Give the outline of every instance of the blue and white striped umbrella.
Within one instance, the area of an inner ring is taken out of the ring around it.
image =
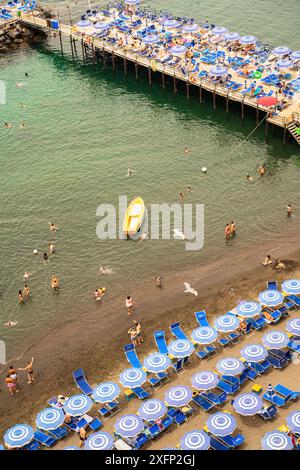
[[[278,431],[270,431],[272,432],[267,432],[264,436],[261,442],[262,442],[262,448],[265,450],[291,450],[294,448],[291,437],[289,437],[286,433]]]
[[[114,439],[112,435],[106,432],[97,432],[88,437],[85,443],[84,449],[87,450],[112,450],[114,446]]]
[[[171,53],[177,55],[175,54],[180,54],[178,55],[185,53],[187,50],[186,46],[182,45],[178,45],[171,47],[170,51]]]
[[[142,418],[134,414],[129,414],[121,417],[116,421],[115,426],[115,432],[119,435],[123,437],[133,437],[137,435],[143,431],[145,426],[143,421]]]
[[[217,370],[222,374],[235,376],[241,374],[245,368],[243,362],[238,359],[230,357],[226,358],[224,358],[219,360],[216,365]]]
[[[262,409],[263,405],[263,401],[257,394],[250,392],[249,393],[245,393],[240,395],[234,399],[233,406],[234,410],[238,413],[244,416],[252,416],[259,412]]]
[[[286,347],[289,342],[289,338],[288,335],[280,331],[274,330],[273,330],[264,334],[262,338],[262,342],[266,348],[280,349]]]
[[[146,401],[140,406],[140,407],[138,411],[139,416],[145,420],[148,421],[154,421],[162,417],[166,414],[167,410],[167,408],[163,401],[156,399],[150,399]]]
[[[172,20],[168,20],[164,22],[164,26],[168,28],[173,28],[179,26],[180,22],[174,19],[170,19]]]
[[[105,30],[110,29],[111,26],[107,23],[96,23],[95,25],[94,23],[94,28],[100,30],[104,31]]]
[[[247,345],[240,350],[241,357],[242,357],[246,360],[252,362],[260,362],[265,360],[268,355],[268,353],[267,349],[263,346],[259,344],[250,344],[252,345]]]
[[[81,450],[79,447],[75,446],[68,446],[62,449],[65,450],[69,451],[70,449],[70,451],[73,450]]]
[[[146,373],[143,369],[139,368],[129,368],[125,370],[120,374],[119,379],[120,383],[125,387],[127,387],[131,388],[141,386],[147,379],[147,375]]]
[[[292,60],[300,60],[300,51],[294,51],[290,56]]]
[[[181,438],[180,443],[180,449],[183,450],[207,450],[210,446],[210,438],[208,434],[202,430],[194,430],[187,433]]]
[[[158,42],[160,40],[158,36],[156,35],[148,35],[143,38],[143,42],[146,44],[154,44]]]
[[[72,416],[81,416],[86,413],[90,410],[93,404],[92,400],[89,396],[81,394],[76,395],[72,396],[71,397],[67,399],[63,407],[66,413],[71,415]]]
[[[4,441],[6,445],[12,448],[20,448],[30,443],[34,436],[34,431],[32,427],[28,425],[24,424],[18,424],[7,430],[4,436]]]
[[[290,279],[292,280],[287,280],[282,283],[281,286],[282,291],[287,293],[290,294],[296,294],[294,295],[300,294],[300,280],[298,279]]]
[[[286,69],[291,67],[295,64],[294,63],[292,60],[286,59],[282,59],[277,62],[277,66],[281,69]]]
[[[218,412],[211,415],[206,422],[206,426],[211,433],[217,436],[226,436],[233,433],[237,426],[236,420],[231,414],[223,412]]]
[[[298,410],[291,412],[287,417],[287,424],[293,433],[297,433],[300,434],[300,410]]]
[[[171,364],[171,360],[167,355],[159,353],[153,353],[145,358],[144,361],[144,368],[153,373],[157,373],[166,371]]]
[[[56,429],[64,423],[65,415],[62,409],[63,408],[58,408],[50,407],[52,408],[47,408],[43,410],[39,413],[38,414],[36,418],[36,425],[37,427],[46,431],[48,430],[52,430]]]
[[[274,306],[274,307],[279,305],[283,302],[284,298],[282,293],[276,290],[265,290],[259,294],[258,299],[261,304],[267,306]]]
[[[182,31],[185,33],[192,33],[198,31],[199,27],[199,25],[194,23],[192,24],[188,24],[184,26],[183,25]]]
[[[120,393],[120,389],[119,385],[113,382],[103,382],[96,386],[93,390],[92,394],[92,398],[98,403],[106,403],[114,400],[118,397]]]
[[[208,390],[212,389],[218,384],[219,380],[219,378],[217,374],[209,371],[201,371],[201,372],[194,374],[191,381],[192,382],[192,386],[198,390]]]
[[[240,43],[247,45],[254,44],[257,42],[257,38],[254,38],[256,37],[249,35],[251,36],[247,35],[249,36],[245,35],[247,36],[243,36],[239,39]]]
[[[192,398],[192,391],[189,387],[185,386],[175,386],[171,388],[166,392],[165,393],[164,398],[167,405],[172,406],[179,407],[187,405],[191,400]]]
[[[287,331],[291,333],[296,335],[300,335],[300,318],[294,318],[292,319],[291,319],[287,322],[286,327]]]
[[[225,33],[224,39],[229,42],[232,41],[236,41],[240,38],[240,34],[236,32],[230,32],[226,34]]]
[[[270,52],[274,55],[280,56],[284,56],[290,54],[292,52],[290,48],[286,46],[279,46],[275,48]]]
[[[247,318],[251,318],[256,316],[260,314],[262,310],[262,306],[258,303],[253,301],[245,301],[240,303],[237,307],[237,315],[240,316]]]
[[[240,323],[240,322],[239,318],[233,315],[226,314],[217,318],[214,323],[216,329],[221,332],[230,332],[235,330],[239,327]]]
[[[218,76],[222,76],[227,74],[228,73],[228,69],[226,67],[220,66],[215,66],[210,69],[210,75]]]
[[[168,347],[169,354],[177,358],[183,358],[191,355],[194,351],[194,345],[189,341],[182,339],[179,339],[172,341],[170,345]]]
[[[212,29],[212,33],[215,35],[223,35],[228,32],[227,28],[223,27],[215,27]]]
[[[213,342],[217,339],[218,335],[218,332],[213,328],[209,326],[205,327],[199,327],[192,332],[191,335],[192,339],[196,342],[200,344],[209,344]]]
[[[84,28],[92,26],[91,22],[87,20],[82,20],[78,22],[77,25],[79,27]]]

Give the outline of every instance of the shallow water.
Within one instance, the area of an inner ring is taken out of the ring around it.
[[[74,64],[68,54],[62,58],[57,49],[59,44],[52,40],[44,47],[21,51],[0,59],[0,73],[7,86],[7,105],[0,108],[1,122],[11,121],[15,128],[0,130],[0,188],[1,200],[0,223],[0,254],[2,275],[0,282],[0,323],[17,319],[18,326],[11,330],[0,328],[0,336],[7,341],[9,357],[63,320],[74,317],[95,307],[92,291],[103,284],[107,287],[107,296],[116,297],[120,285],[128,286],[159,274],[165,277],[171,272],[194,263],[203,263],[221,256],[228,249],[234,254],[248,246],[266,241],[289,228],[299,227],[297,217],[287,220],[285,210],[287,203],[297,204],[300,194],[300,156],[296,144],[283,147],[281,136],[270,136],[269,146],[264,142],[264,127],[240,145],[256,125],[255,116],[249,116],[242,128],[239,111],[233,109],[227,119],[223,102],[218,103],[217,111],[212,111],[211,96],[200,106],[196,95],[188,103],[183,92],[173,98],[171,82],[164,93],[157,79],[149,88],[146,76],[136,81],[132,71],[125,80],[121,63],[115,74],[108,66],[104,71],[102,65],[85,64],[79,60]],[[96,235],[96,208],[103,202],[117,205],[119,195],[127,195],[129,200],[138,195],[142,196],[147,206],[159,202],[178,202],[178,193],[185,190],[189,184],[194,192],[186,195],[185,202],[205,204],[205,246],[200,252],[185,251],[183,241],[100,241]],[[188,14],[197,18],[204,18],[242,33],[252,33],[273,46],[285,44],[295,49],[300,48],[296,35],[299,25],[300,6],[298,0],[287,0],[284,10],[275,16],[273,0],[253,1],[247,12],[237,0],[224,0],[218,4],[214,1],[155,1],[150,3],[155,8],[167,8],[179,15]],[[17,291],[23,286],[22,275],[26,269],[33,273],[30,281],[32,300],[21,308],[17,304]],[[233,219],[237,222],[238,236],[234,243],[225,244],[223,233],[225,223]],[[260,163],[267,163],[268,175],[250,185],[245,182],[246,172],[256,176]],[[46,267],[41,256],[52,239],[57,247],[57,253]],[[55,297],[50,288],[50,277],[54,272],[62,281],[61,293]],[[77,2],[71,9],[73,16],[88,7],[86,2]],[[112,267],[113,275],[104,278],[99,274],[100,265]],[[61,227],[55,236],[49,232],[48,221],[53,221]],[[187,159],[183,155],[183,145],[190,145],[191,154]],[[66,2],[54,2],[50,5],[62,6],[66,15]],[[130,179],[126,176],[128,167],[136,171]],[[26,129],[18,128],[19,121],[25,121]],[[17,81],[25,83],[21,89],[14,86]],[[206,175],[201,173],[201,166],[209,168]],[[39,251],[38,255],[32,255],[35,248]],[[27,108],[18,107],[23,102]]]

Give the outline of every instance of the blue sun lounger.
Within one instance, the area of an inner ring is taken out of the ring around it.
[[[163,330],[159,330],[161,331],[156,331],[154,332],[154,336],[155,342],[159,352],[163,354],[167,354],[168,356],[168,349],[165,337],[165,334]]]
[[[133,344],[129,344],[124,346],[124,352],[127,360],[131,365],[134,368],[142,368],[142,365],[136,353],[136,352],[135,348]]]
[[[270,396],[267,391],[265,393],[262,398],[267,401],[279,407],[282,407],[287,403],[288,399],[289,398],[284,398],[277,395],[275,393]]]
[[[93,390],[88,383],[86,379],[82,368],[78,369],[72,373],[74,380],[77,386],[84,394],[88,395],[92,394]]]
[[[263,409],[257,413],[260,416],[265,420],[270,420],[277,415],[278,412],[276,406],[273,404],[266,409]]]
[[[31,451],[35,450],[39,450],[40,449],[40,445],[34,438],[30,443],[23,447],[22,446],[22,450],[29,450]],[[4,449],[4,447],[1,449],[0,447],[0,450],[5,450]]]
[[[267,286],[267,290],[276,290],[277,292],[278,288],[278,284],[277,281],[267,281],[266,286]]]
[[[138,450],[142,448],[147,441],[148,443],[149,438],[148,437],[145,433],[141,433],[137,438],[134,444],[134,450]]]
[[[131,389],[134,394],[141,400],[143,400],[150,397],[150,393],[149,393],[141,387],[136,387]]]
[[[226,392],[228,394],[234,394],[239,388],[239,383],[236,383],[233,385],[223,380],[220,380],[217,385],[217,388],[221,389],[221,390]]]
[[[210,326],[208,320],[207,322],[206,313],[205,311],[198,311],[200,312],[195,312],[195,316],[198,323],[200,327]]]
[[[300,307],[300,298],[295,295],[290,295],[286,297],[289,300],[294,304],[299,307]]]
[[[192,402],[202,409],[207,412],[211,410],[211,409],[215,407],[215,405],[200,395],[197,395],[192,398]]]
[[[69,433],[70,432],[68,428],[64,427],[59,427],[54,430],[50,430],[49,433],[52,436],[58,439],[62,439],[66,437]]]
[[[292,339],[288,344],[288,348],[292,351],[297,353],[300,354],[300,341],[298,340],[294,340]]]
[[[288,398],[289,400],[293,400],[297,399],[300,395],[300,392],[293,391],[283,385],[279,384],[278,383],[275,387],[274,385],[274,391],[276,391],[280,396],[281,394],[284,398]]]
[[[34,433],[34,439],[40,444],[46,447],[51,447],[57,442],[57,438],[54,438],[54,437],[47,434],[46,433],[39,430],[36,430]]]
[[[180,326],[179,322],[176,322],[171,324],[170,329],[173,335],[178,339],[183,339],[189,341],[190,341],[189,339],[183,331]]]
[[[222,442],[214,436],[211,435],[210,438],[210,448],[214,450],[222,451],[226,450],[230,450],[232,449],[231,446],[230,446],[224,442]]]
[[[200,395],[215,405],[220,405],[226,401],[227,399],[227,393],[225,392],[223,392],[219,394],[217,394],[211,391],[203,393]]]

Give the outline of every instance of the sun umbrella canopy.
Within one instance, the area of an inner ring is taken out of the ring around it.
[[[89,396],[81,394],[79,394],[71,397],[67,399],[64,405],[64,409],[66,413],[71,415],[72,416],[81,416],[86,413],[90,410],[93,404],[92,400]]]
[[[287,280],[282,283],[281,286],[282,291],[283,291],[289,294],[296,294],[294,295],[300,294],[300,280],[298,279],[290,279],[292,280]]]
[[[30,443],[34,436],[34,431],[32,427],[28,425],[24,424],[18,424],[7,430],[4,436],[4,441],[6,445],[12,448],[20,448]]]
[[[154,44],[158,42],[159,41],[159,37],[156,35],[148,35],[143,38],[143,42],[146,44]]]
[[[290,48],[286,46],[281,46],[274,48],[271,53],[274,55],[280,56],[284,56],[290,54],[292,52]]]
[[[263,401],[257,394],[250,392],[249,393],[245,393],[240,395],[234,399],[233,406],[234,407],[235,411],[244,416],[252,416],[254,415],[262,409],[263,405]]]
[[[144,363],[144,368],[153,373],[163,372],[167,370],[167,369],[171,364],[171,359],[166,355],[159,353],[154,353],[145,358]]]
[[[221,332],[231,332],[235,330],[239,327],[240,323],[240,322],[239,318],[233,315],[227,314],[226,314],[217,318],[214,323],[216,329]]]
[[[262,342],[267,348],[280,349],[286,347],[289,342],[289,339],[288,335],[280,331],[274,330],[272,331],[266,332],[262,338]]]
[[[102,30],[106,30],[110,28],[110,25],[106,23],[96,23],[95,25],[94,23],[94,28],[97,29]]]
[[[266,348],[259,344],[253,344],[245,346],[241,349],[240,353],[243,358],[248,361],[253,362],[257,362],[264,361],[268,355],[268,352]]]
[[[284,298],[281,292],[280,292],[276,290],[266,290],[262,292],[259,295],[258,299],[261,304],[267,306],[277,306],[281,304],[283,302]]]
[[[293,318],[288,321],[286,325],[286,330],[290,333],[300,336],[300,318]]]
[[[62,449],[64,450],[68,450],[66,451],[71,450],[81,450],[79,447],[75,446],[68,446],[64,448]]]
[[[78,22],[77,25],[78,27],[83,28],[89,27],[93,25],[92,24],[90,21],[86,20],[82,20]]]
[[[236,428],[237,424],[235,418],[231,414],[223,412],[218,412],[211,415],[206,422],[207,427],[211,433],[217,436],[226,436],[233,433]]]
[[[164,399],[165,397],[165,402],[170,406],[180,407],[186,405],[191,401],[192,397],[192,391],[189,387],[185,386],[177,386],[170,388],[165,394]]]
[[[292,60],[300,60],[300,51],[296,51],[292,52],[290,56]]]
[[[265,96],[267,97],[264,97],[257,99],[257,103],[260,105],[265,106],[267,107],[276,105],[278,103],[278,99],[274,97],[270,96]]]
[[[219,378],[217,374],[209,371],[201,371],[201,372],[194,374],[191,381],[192,382],[192,386],[198,390],[208,390],[212,389],[218,384],[219,380]]]
[[[172,47],[171,47],[170,51],[171,53],[176,55],[177,54],[182,54],[186,52],[187,50],[186,46],[182,45],[177,45]]]
[[[183,25],[182,31],[185,33],[190,33],[198,31],[199,27],[199,25],[194,23],[192,24],[188,24],[184,26]]]
[[[138,416],[133,414],[129,414],[123,416],[116,421],[115,426],[115,430],[117,434],[123,437],[133,437],[137,435],[142,432],[144,428],[144,424],[143,419]]]
[[[300,410],[298,410],[291,412],[287,417],[287,424],[293,433],[297,433],[300,434]]]
[[[239,41],[240,41],[241,44],[248,45],[255,44],[257,42],[257,38],[256,38],[253,36],[249,36],[245,35],[247,36],[242,36]]]
[[[138,411],[139,416],[145,420],[148,421],[154,421],[158,419],[163,417],[166,413],[167,412],[167,408],[163,401],[156,399],[150,399],[146,401],[145,401],[140,407]]]
[[[194,430],[185,434],[180,441],[180,449],[185,450],[207,450],[210,446],[210,438],[207,433],[201,430]]]
[[[260,314],[262,309],[262,307],[259,303],[251,301],[245,301],[240,303],[237,307],[237,315],[247,318],[251,318],[256,316]]]
[[[223,35],[227,32],[227,28],[223,27],[216,27],[212,29],[212,33],[215,35]]]
[[[169,354],[172,355],[177,358],[182,358],[186,357],[190,355],[194,352],[194,347],[192,343],[186,340],[182,339],[177,339],[172,342],[168,347]]]
[[[217,370],[223,375],[230,375],[235,376],[241,374],[245,368],[243,362],[238,359],[229,357],[219,360],[216,365]]]
[[[113,382],[103,382],[95,387],[93,390],[92,394],[92,398],[98,403],[106,403],[114,400],[118,397],[120,393],[120,389],[119,385]]]
[[[143,369],[139,368],[128,368],[120,374],[119,380],[121,384],[125,387],[127,387],[131,388],[141,386],[147,379],[147,375],[145,371]]]
[[[165,27],[169,28],[173,28],[179,26],[180,22],[174,19],[170,19],[170,20],[165,21],[164,26],[165,24]]]
[[[136,5],[140,3],[140,0],[125,0],[125,4],[130,5]]]
[[[51,407],[53,408],[47,408],[43,410],[39,413],[38,414],[36,418],[36,425],[37,427],[46,431],[48,430],[52,430],[56,429],[64,423],[65,415],[62,409],[63,408],[57,408]]]
[[[240,37],[240,35],[236,32],[230,32],[226,34],[225,33],[224,39],[229,42],[232,41],[237,41]]]
[[[227,75],[228,71],[226,67],[219,66],[215,66],[210,69],[210,75],[219,76]]]
[[[200,344],[209,344],[213,342],[217,339],[218,335],[218,334],[217,330],[211,327],[207,326],[203,327],[199,327],[192,332],[191,335],[192,339],[196,342]]]
[[[286,59],[282,59],[277,62],[277,66],[282,69],[290,68],[291,67],[295,64],[294,63],[292,60]]]
[[[262,440],[262,448],[265,450],[292,450],[294,447],[292,441],[292,440],[286,433],[278,431],[273,431],[265,434],[264,438]]]
[[[90,435],[85,442],[84,450],[112,450],[114,446],[114,439],[112,435],[106,432],[97,432],[97,433]]]

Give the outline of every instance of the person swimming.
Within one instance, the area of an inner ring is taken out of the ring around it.
[[[18,323],[18,321],[9,321],[3,325],[5,326],[3,327],[13,327],[17,325]]]
[[[50,230],[53,232],[57,232],[55,231],[59,230],[59,227],[53,223],[49,222],[48,222]]]
[[[246,176],[246,180],[249,182],[253,182],[254,180],[254,178],[248,174]]]
[[[22,120],[22,122],[20,122],[19,127],[21,128],[25,128],[25,124]]]
[[[59,288],[59,280],[57,276],[53,275],[52,274],[51,281],[51,286],[53,290],[58,290]]]
[[[3,127],[6,128],[12,128],[13,127],[12,123],[6,122],[5,122]]]

